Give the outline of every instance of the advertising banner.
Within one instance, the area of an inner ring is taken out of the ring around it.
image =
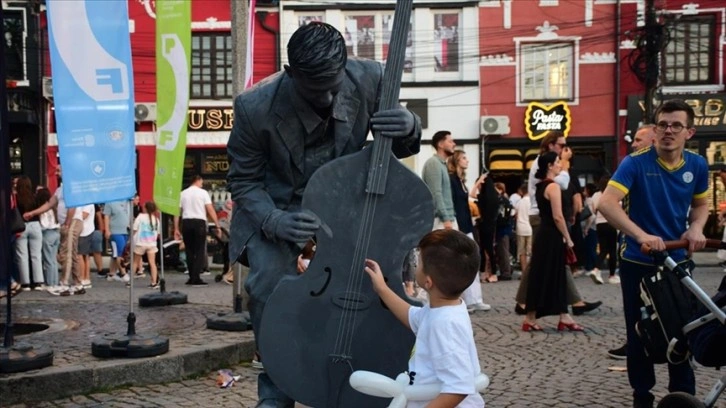
[[[154,187],[154,200],[161,211],[173,215],[179,215],[187,132],[187,112],[189,99],[191,24],[191,2],[184,0],[156,0],[156,47],[157,87],[157,136]]]
[[[74,207],[87,204],[130,199],[136,191],[135,171],[134,98],[127,0],[92,1],[88,0],[69,1],[59,0],[48,0],[47,4],[56,125],[60,159],[63,170],[63,192],[67,207]]]

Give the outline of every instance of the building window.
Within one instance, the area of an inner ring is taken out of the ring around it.
[[[25,53],[25,43],[27,28],[24,9],[4,6],[3,28],[2,33],[3,47],[3,56],[5,60],[6,74],[7,80],[23,82],[27,80]]]
[[[311,22],[325,22],[324,16],[323,15],[313,14],[306,14],[304,15],[298,15],[298,27],[301,27]]]
[[[533,44],[521,44],[521,66],[520,85],[522,101],[559,100],[573,100],[573,90],[574,68],[573,60],[574,44],[569,42],[561,43]]]
[[[205,33],[193,33],[192,40],[191,67],[191,98],[200,99],[227,99],[233,97],[232,80],[233,76],[232,71],[232,47],[231,34]]]
[[[375,60],[385,64],[388,56],[393,24],[393,14],[390,12],[369,12],[364,14],[354,13],[349,13],[345,15],[345,24],[344,33],[348,55],[363,58]],[[413,48],[411,23],[409,24],[407,42],[405,53],[404,72],[411,73],[413,68]]]
[[[460,67],[459,48],[459,24],[460,18],[458,12],[446,12],[442,13],[434,13],[434,64],[436,72],[459,72]]]
[[[715,16],[681,16],[668,22],[666,26],[671,39],[667,44],[662,56],[664,79],[665,84],[670,85],[701,84],[709,84],[713,82],[714,59]]]

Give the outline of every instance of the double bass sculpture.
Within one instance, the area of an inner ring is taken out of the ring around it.
[[[316,236],[317,246],[316,255],[303,275],[282,280],[268,299],[263,314],[259,337],[259,346],[266,372],[280,390],[296,401],[315,408],[386,407],[391,400],[365,395],[352,389],[347,381],[354,370],[367,370],[394,378],[406,369],[415,338],[385,307],[374,291],[364,272],[364,259],[376,259],[387,274],[387,283],[400,297],[405,298],[401,277],[401,268],[408,251],[417,245],[420,238],[431,230],[434,211],[431,193],[421,179],[395,159],[391,160],[391,138],[374,135],[374,143],[362,151],[341,157],[319,168],[310,178],[303,196],[302,207],[315,213],[322,223]],[[396,5],[391,41],[383,81],[379,110],[396,108],[398,101],[412,0],[399,0]]]

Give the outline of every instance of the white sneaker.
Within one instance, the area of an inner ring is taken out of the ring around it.
[[[613,275],[608,278],[608,283],[611,284],[620,284],[621,282],[621,281],[618,275]]]
[[[69,287],[62,285],[58,285],[48,289],[48,293],[55,296],[59,296],[62,292],[69,290]]]
[[[92,284],[90,280],[82,280],[81,285],[83,288],[87,289],[92,288]]]
[[[478,303],[471,305],[467,305],[467,310],[471,313],[475,312],[476,311],[487,311],[491,310],[491,305],[484,303]]]
[[[121,280],[125,282],[129,282],[130,281],[130,277],[128,272],[127,274],[125,274],[122,278],[121,276]]]
[[[592,279],[595,284],[603,284],[604,282],[602,278],[599,270],[595,269],[591,271],[586,274]]]

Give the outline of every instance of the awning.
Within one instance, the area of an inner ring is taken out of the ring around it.
[[[495,149],[489,155],[489,171],[519,171],[523,170],[522,154],[519,150],[513,149]]]
[[[539,149],[537,148],[535,149],[528,149],[525,153],[525,166],[528,171],[531,168],[534,161],[537,157],[539,154]]]

